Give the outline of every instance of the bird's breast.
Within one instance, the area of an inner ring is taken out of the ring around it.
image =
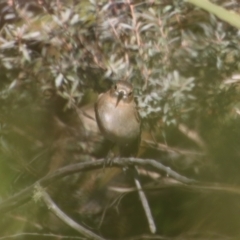
[[[101,130],[105,136],[105,137],[114,142],[121,144],[123,144],[131,142],[138,138],[140,133],[140,124],[136,116],[136,111],[135,104],[123,104],[119,103],[117,108],[114,103],[109,101],[104,103],[99,102],[97,106],[98,121],[102,129]]]

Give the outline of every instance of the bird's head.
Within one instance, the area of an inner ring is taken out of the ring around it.
[[[126,103],[130,103],[133,99],[133,88],[132,84],[126,81],[120,80],[121,81],[116,82],[112,87],[110,91],[111,96],[115,98],[116,100],[116,106],[117,108],[118,104],[122,101]]]

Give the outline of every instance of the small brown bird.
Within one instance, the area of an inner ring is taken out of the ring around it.
[[[140,141],[141,133],[141,126],[140,117],[138,113],[134,99],[133,93],[133,89],[132,85],[128,82],[124,81],[119,81],[114,84],[110,90],[106,92],[99,95],[95,108],[96,119],[100,130],[105,137],[107,139],[115,143],[119,146],[120,156],[123,157],[136,156],[138,149]]]
[[[134,100],[133,92],[133,88],[131,84],[122,80],[115,83],[110,90],[104,93],[100,94],[97,101],[95,105],[95,112],[97,123],[101,132],[105,137],[107,139],[118,145],[120,154],[121,157],[125,157],[136,156],[137,154],[141,136],[141,124],[140,117],[138,113],[136,104]],[[133,176],[136,187],[149,224],[150,231],[155,234],[156,228],[148,202],[145,194],[142,189],[138,174],[137,168],[134,167],[130,169],[133,170]]]

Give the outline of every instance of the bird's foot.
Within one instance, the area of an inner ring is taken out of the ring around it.
[[[110,166],[110,168],[113,164],[113,160],[114,158],[110,156],[109,158],[109,156],[104,159],[104,163],[103,168],[108,167],[106,166]]]

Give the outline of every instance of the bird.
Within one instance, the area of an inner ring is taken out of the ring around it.
[[[141,137],[141,121],[140,116],[138,112],[136,103],[134,99],[133,89],[133,85],[125,80],[120,80],[115,83],[112,86],[108,91],[99,95],[97,100],[95,104],[95,115],[97,124],[101,132],[105,138],[114,143],[118,145],[119,149],[119,153],[120,157],[136,157],[140,143]],[[139,197],[145,212],[148,222],[151,233],[156,233],[156,228],[148,201],[144,192],[142,189],[138,174],[138,170],[135,166],[130,169],[132,173],[135,185],[138,191]]]
[[[141,122],[140,118],[135,101],[134,102],[133,88],[132,84],[128,82],[123,80],[119,80],[114,84],[112,86],[107,92],[100,94],[95,105],[95,110],[96,120],[100,130],[104,137],[114,143],[118,145],[119,149],[120,157],[127,157],[136,156],[138,151],[139,146],[141,137]]]

